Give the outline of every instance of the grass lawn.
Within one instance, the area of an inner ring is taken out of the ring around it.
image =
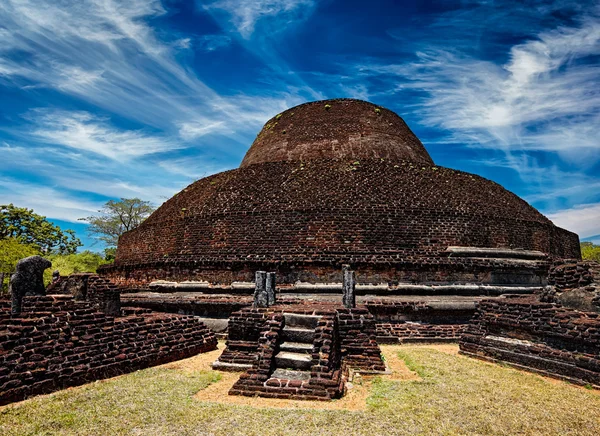
[[[207,370],[209,361],[217,357],[219,352],[94,383],[35,398],[0,409],[0,434],[5,435],[86,434],[99,436],[121,434],[144,435],[309,435],[313,434],[340,435],[464,434],[503,435],[527,434],[536,435],[600,435],[600,393],[498,365],[483,362],[456,355],[456,346],[433,347],[423,346],[387,346],[381,347],[388,362],[401,362],[403,369],[396,363],[391,368],[398,372],[407,371],[415,376],[385,376],[355,382],[348,399],[342,399],[331,407],[321,403],[289,402],[238,398],[232,401],[224,394],[236,376]],[[364,392],[363,398],[354,392]]]

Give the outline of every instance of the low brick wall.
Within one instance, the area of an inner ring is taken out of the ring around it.
[[[532,297],[526,298],[508,298],[504,300],[486,300],[479,303],[478,311],[459,341],[462,354],[493,361],[502,361],[521,368],[582,384],[589,384],[600,388],[600,315],[596,313],[582,312],[550,303],[541,302]]]
[[[400,322],[396,323],[377,323],[377,341],[380,343],[395,343],[418,342],[457,342],[466,327],[466,324],[432,324],[408,322]]]
[[[42,297],[25,297],[24,310],[18,318],[3,317],[0,327],[0,404],[5,404],[36,395],[161,364],[216,349],[217,341],[213,333],[194,317],[157,313],[144,309],[126,309],[121,313],[125,316],[113,317],[100,312],[89,302],[73,300],[70,296],[55,295]]]
[[[381,358],[381,351],[377,343],[376,336],[376,324],[373,316],[369,313],[368,309],[357,307],[358,308],[348,309],[341,308],[337,309],[337,316],[339,324],[339,331],[341,354],[344,366],[346,367],[369,371],[385,371],[385,365]]]

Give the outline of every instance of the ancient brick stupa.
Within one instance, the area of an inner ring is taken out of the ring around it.
[[[475,284],[469,292],[477,294],[482,286],[543,285],[550,260],[558,258],[580,258],[578,235],[558,227],[523,200],[494,182],[475,175],[435,165],[422,143],[399,116],[383,107],[350,98],[305,103],[281,113],[267,122],[248,151],[239,168],[210,176],[193,183],[162,205],[140,227],[120,237],[115,264],[101,271],[120,285],[143,286],[160,279],[175,282],[191,281],[211,286],[253,281],[255,270],[276,271],[278,284],[302,289],[313,286],[316,290],[341,281],[342,264],[350,264],[365,292],[381,290],[396,294],[428,293],[433,285],[441,293]]]

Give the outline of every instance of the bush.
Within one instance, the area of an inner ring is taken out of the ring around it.
[[[600,262],[600,246],[596,245],[591,242],[581,242],[581,252],[583,260],[589,260],[593,261]]]
[[[98,253],[95,253],[87,250],[80,253],[67,255],[51,255],[46,257],[52,262],[52,267],[46,270],[44,274],[44,279],[47,284],[51,281],[52,272],[55,270],[59,271],[61,276],[67,276],[74,273],[81,273],[88,272],[95,273],[99,266],[110,262],[105,259],[105,257]]]

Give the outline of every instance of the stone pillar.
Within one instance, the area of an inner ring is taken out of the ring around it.
[[[273,272],[269,272],[266,276],[266,291],[268,299],[268,305],[271,306],[275,304],[276,302],[276,274]]]
[[[266,288],[267,274],[265,271],[257,271],[255,277],[254,307],[268,307],[268,297]]]
[[[344,307],[350,309],[356,307],[355,292],[355,287],[356,283],[355,272],[351,270],[349,265],[343,265],[343,292],[342,299]]]

